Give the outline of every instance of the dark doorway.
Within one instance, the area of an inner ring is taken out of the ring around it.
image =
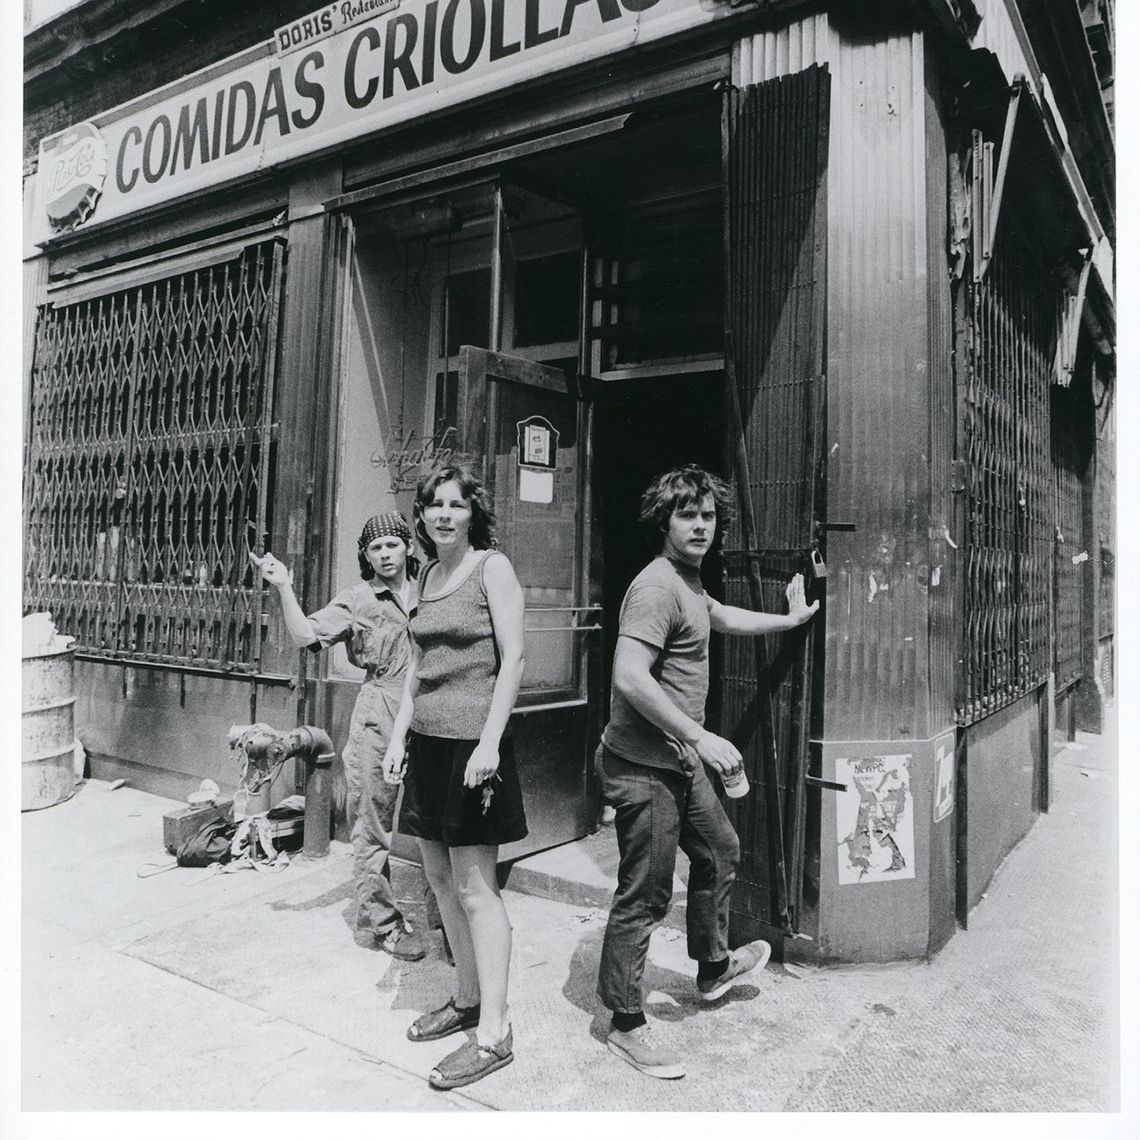
[[[694,462],[724,477],[724,374],[718,370],[689,375],[617,380],[605,383],[595,405],[596,504],[600,520],[603,549],[603,659],[605,663],[605,702],[609,699],[609,677],[617,636],[618,615],[625,592],[635,575],[658,553],[658,547],[637,523],[641,495],[655,476],[675,466]],[[717,541],[701,569],[705,587],[713,596],[722,597],[719,532]],[[711,669],[710,706],[716,706],[717,669]]]

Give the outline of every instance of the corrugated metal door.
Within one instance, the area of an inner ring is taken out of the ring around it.
[[[825,399],[826,191],[830,76],[826,67],[813,66],[803,72],[725,93],[722,126],[724,160],[727,324],[726,371],[729,393],[730,458],[741,516],[726,544],[727,603],[783,612],[785,585],[798,570],[811,582],[818,509],[822,509]],[[803,630],[773,638],[726,638],[723,662],[722,729],[741,749],[754,793],[740,801],[727,801],[741,840],[742,857],[733,899],[735,929],[746,932],[760,923],[790,931],[798,929],[802,897],[813,668],[818,666],[820,616]]]

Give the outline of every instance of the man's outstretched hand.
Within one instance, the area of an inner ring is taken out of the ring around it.
[[[817,611],[819,607],[819,600],[807,605],[806,600],[803,573],[797,573],[790,581],[785,591],[788,604],[788,614],[798,625],[807,622]]]

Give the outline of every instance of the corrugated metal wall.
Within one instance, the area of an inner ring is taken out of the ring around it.
[[[739,41],[734,47],[732,61],[732,83],[740,87],[799,72],[816,63],[834,62],[838,42],[832,32],[828,16],[821,13],[780,28]]]
[[[927,295],[930,396],[930,451],[931,497],[929,528],[930,558],[927,578],[929,605],[929,676],[930,724],[934,732],[954,724],[954,691],[958,657],[961,615],[957,602],[959,565],[954,536],[953,460],[956,446],[953,359],[953,319],[950,276],[948,270],[948,222],[949,176],[946,130],[939,93],[941,85],[936,59],[928,52],[926,88],[927,219],[926,236],[929,286]]]
[[[829,328],[829,520],[856,524],[855,533],[831,535],[829,612],[842,611],[847,627],[828,640],[826,701],[829,737],[841,739],[925,738],[931,735],[927,681],[927,614],[929,485],[925,211],[923,41],[917,34],[848,48],[841,53],[834,107],[844,120],[832,133],[848,140],[833,160]]]
[[[820,14],[740,43],[733,55],[735,83],[756,82],[825,61],[832,72],[828,241],[828,522],[854,524],[855,532],[830,532],[825,704],[828,739],[926,739],[947,725],[947,695],[931,702],[927,600],[931,569],[929,448],[934,445],[929,428],[931,385],[941,385],[934,398],[945,401],[946,374],[931,375],[931,355],[935,344],[945,347],[946,329],[929,327],[931,310],[943,300],[928,302],[929,258],[944,236],[944,215],[928,218],[927,121],[924,38],[917,32],[863,34]],[[944,201],[945,187],[933,174],[930,193]],[[945,686],[946,661],[941,662],[937,684]],[[934,272],[944,274],[945,256],[940,255]]]

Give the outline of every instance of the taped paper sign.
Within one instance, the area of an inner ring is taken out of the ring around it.
[[[552,472],[546,471],[537,471],[523,467],[519,469],[518,490],[518,496],[521,501],[548,504],[553,503],[554,476]]]
[[[938,745],[936,756],[936,782],[933,821],[937,823],[946,818],[953,811],[955,799],[954,777],[955,773],[953,746],[948,743]]]
[[[836,758],[835,782],[847,785],[848,791],[836,796],[838,847],[838,883],[843,885],[914,878],[914,836],[909,754]]]

